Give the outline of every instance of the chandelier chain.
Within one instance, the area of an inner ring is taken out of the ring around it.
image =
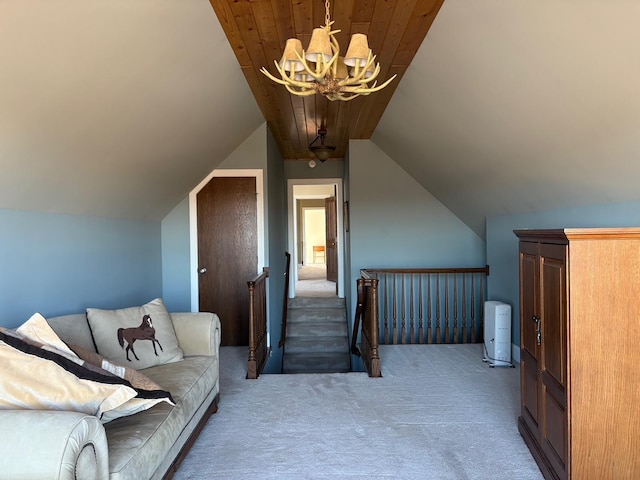
[[[331,21],[330,14],[330,5],[329,0],[325,0],[325,24],[326,26],[330,26]]]

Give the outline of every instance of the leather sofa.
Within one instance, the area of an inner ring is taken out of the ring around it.
[[[33,410],[0,410],[0,457],[3,465],[0,469],[0,479],[92,479],[132,480],[170,478],[211,414],[216,412],[219,395],[219,364],[220,322],[217,315],[209,313],[172,313],[171,318],[180,347],[184,353],[184,360],[146,368],[140,371],[172,394],[176,406],[162,403],[144,411],[103,424],[97,417],[78,412]],[[75,314],[46,320],[59,337],[67,343],[95,351],[85,314]]]

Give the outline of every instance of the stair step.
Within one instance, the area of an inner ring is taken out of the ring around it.
[[[288,312],[287,320],[287,324],[301,322],[339,322],[346,323],[346,313],[344,309],[305,309],[293,310]]]
[[[347,339],[348,333],[346,322],[317,322],[305,321],[307,322],[287,323],[287,333],[286,338],[298,337],[317,336],[315,337],[330,336],[342,336]]]
[[[288,306],[286,343],[283,361],[283,373],[338,373],[350,371],[351,356],[349,350],[348,331],[345,300],[337,297],[298,297],[289,300]]]
[[[346,336],[309,336],[307,337],[291,337],[287,340],[285,348],[285,356],[296,353],[305,353],[309,354],[316,353],[346,353],[349,349],[348,340]]]
[[[321,353],[310,354],[292,353],[294,354],[287,353],[284,358],[283,373],[344,373],[350,371],[350,357],[348,353],[337,354]]]
[[[314,308],[334,308],[345,309],[345,302],[344,298],[332,297],[297,297],[288,300],[288,309],[296,309],[303,308],[301,309]]]

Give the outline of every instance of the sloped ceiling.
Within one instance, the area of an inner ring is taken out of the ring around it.
[[[141,219],[160,219],[264,121],[211,6],[206,0],[9,0],[0,2],[0,208],[31,210]]]
[[[640,99],[640,3],[623,0],[574,1],[570,0],[478,0],[445,0],[426,38],[402,78],[371,139],[481,236],[486,216],[639,199]],[[180,199],[264,121],[210,3],[205,0],[7,0],[0,3],[0,208],[22,209],[143,219],[161,219]]]
[[[371,139],[477,233],[483,236],[485,216],[538,211],[639,199],[640,157],[640,3],[617,0],[577,2],[562,0],[504,2],[500,0],[467,1],[446,0]]]

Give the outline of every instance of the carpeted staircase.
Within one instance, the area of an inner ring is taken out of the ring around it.
[[[283,373],[338,373],[350,371],[350,359],[348,333],[345,300],[337,297],[324,298],[320,297],[297,297],[289,300],[288,308],[287,331],[283,362]]]

